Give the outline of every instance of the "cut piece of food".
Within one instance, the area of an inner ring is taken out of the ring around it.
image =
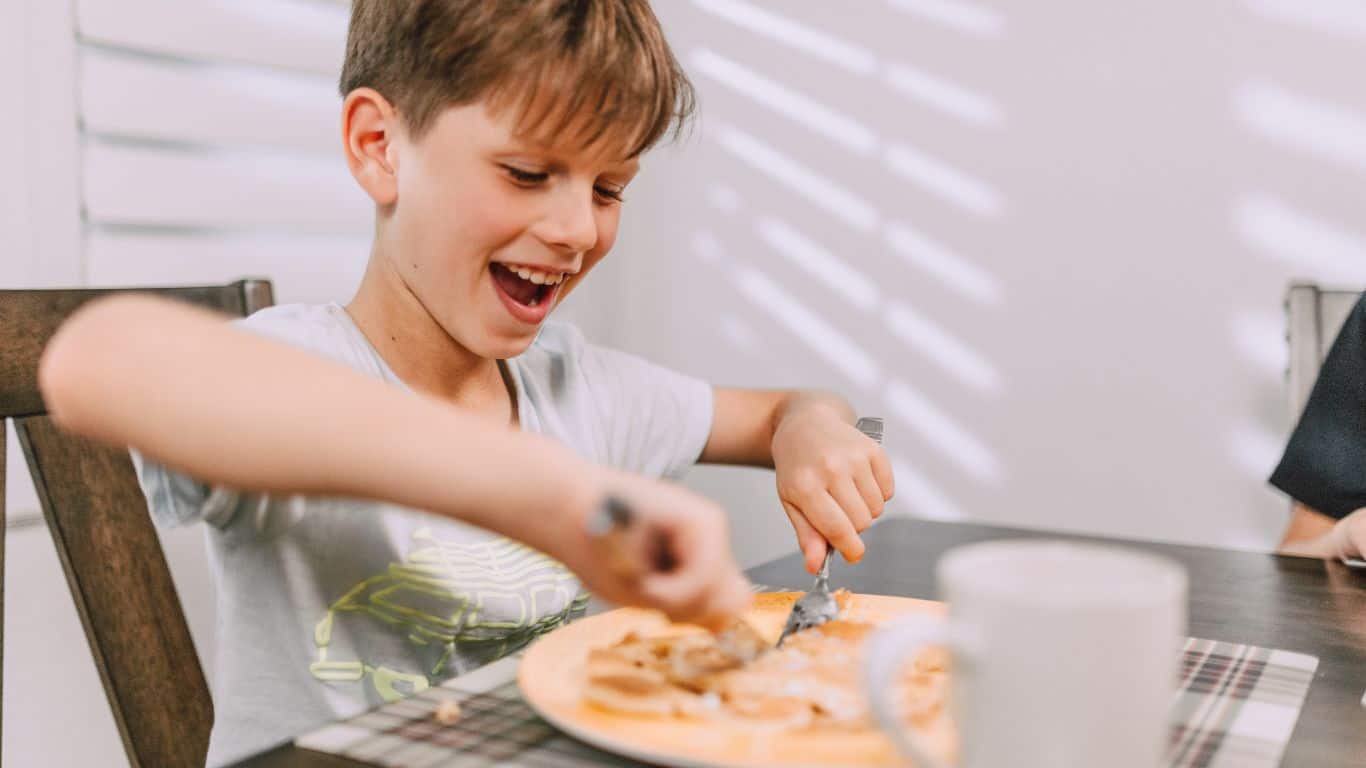
[[[436,721],[442,725],[448,726],[456,724],[462,718],[462,710],[459,702],[453,699],[444,699],[438,705],[434,711],[433,716]]]
[[[680,708],[680,698],[692,695],[670,684],[661,670],[638,666],[634,662],[612,658],[610,654],[602,654],[590,662],[584,696],[588,702],[613,710],[643,715],[661,716],[673,714]]]
[[[716,641],[723,654],[743,663],[750,662],[769,649],[772,645],[748,622],[741,618],[734,621],[716,635]]]
[[[721,720],[758,730],[832,728],[850,731],[875,729],[859,677],[865,641],[875,625],[839,618],[793,635],[782,649],[773,649],[765,632],[782,628],[741,621],[716,636],[696,628],[674,625],[654,635],[628,635],[615,645],[590,652],[584,698],[596,706],[625,714]],[[942,725],[945,718],[949,671],[947,651],[932,647],[919,654],[893,683],[893,699],[906,722],[922,727]],[[765,614],[779,614],[797,598],[797,593],[758,596],[767,604]],[[842,610],[847,610],[852,594],[842,589],[834,595]]]

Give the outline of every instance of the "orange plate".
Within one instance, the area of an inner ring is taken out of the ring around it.
[[[649,717],[616,713],[582,703],[584,667],[589,650],[613,645],[630,632],[653,635],[669,626],[662,614],[634,609],[620,609],[576,621],[543,637],[530,648],[520,664],[517,680],[526,700],[548,723],[593,746],[631,758],[668,765],[709,767],[903,765],[890,740],[874,729],[852,731],[811,729],[766,731],[723,721],[707,721],[677,717]],[[879,624],[908,613],[944,614],[943,603],[906,598],[855,594],[841,618]],[[745,618],[764,636],[776,641],[792,604],[800,593],[761,593]],[[924,734],[932,740],[937,734]]]

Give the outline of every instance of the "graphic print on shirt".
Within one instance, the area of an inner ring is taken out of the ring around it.
[[[446,676],[446,664],[458,653],[478,648],[479,655],[490,660],[520,649],[536,637],[561,625],[584,610],[589,595],[579,593],[578,581],[565,566],[537,551],[506,538],[464,545],[438,541],[427,527],[413,533],[413,548],[405,560],[360,583],[331,605],[313,631],[318,659],[309,665],[312,676],[321,681],[335,683],[368,681],[386,703],[423,690]],[[426,670],[396,670],[380,660],[328,658],[337,623],[377,620],[415,646],[440,650],[433,667]]]

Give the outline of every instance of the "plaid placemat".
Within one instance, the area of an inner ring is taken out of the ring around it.
[[[1246,645],[1191,638],[1185,642],[1180,683],[1173,701],[1173,728],[1169,764],[1172,768],[1274,768],[1279,765],[1318,665],[1318,658],[1309,655]]]
[[[461,768],[490,765],[561,767],[640,764],[596,749],[560,733],[536,715],[522,698],[516,683],[517,657],[510,657],[402,700],[343,722],[321,728],[296,740],[296,746],[380,766],[414,768]],[[1272,649],[1191,638],[1185,644],[1180,686],[1173,700],[1173,729],[1169,765],[1173,768],[1277,768],[1292,731],[1319,660],[1313,656]],[[455,700],[461,707],[461,717],[451,725],[441,725],[434,715],[442,700]]]
[[[536,715],[522,697],[515,680],[519,654],[347,721],[319,729],[296,740],[298,747],[345,757],[378,766],[414,768],[461,768],[476,766],[519,766],[564,767],[613,765],[622,766],[639,765],[634,761],[605,753],[562,734]],[[452,725],[443,725],[436,720],[436,709],[447,699],[460,704],[460,716]]]

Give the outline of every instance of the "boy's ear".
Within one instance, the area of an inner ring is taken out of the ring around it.
[[[395,144],[400,129],[398,113],[384,96],[371,88],[359,88],[349,93],[344,100],[342,112],[342,130],[347,163],[355,179],[378,206],[392,205],[397,197],[397,148]]]

